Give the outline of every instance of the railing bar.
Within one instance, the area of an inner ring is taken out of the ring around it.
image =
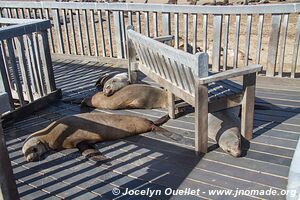
[[[45,30],[38,34],[40,45],[41,55],[42,67],[45,80],[47,94],[48,94],[56,90],[55,80],[54,77],[52,61],[49,47],[48,40],[47,31]]]
[[[214,15],[214,21],[213,25],[214,29],[213,34],[213,41],[212,58],[212,70],[216,72],[220,71],[220,64],[221,46],[222,28],[222,15]]]
[[[238,54],[239,50],[238,52],[239,44],[240,28],[240,20],[241,16],[240,15],[236,15],[236,23],[235,38],[234,54],[233,66],[235,69],[238,65]]]
[[[64,52],[64,48],[62,38],[62,32],[60,22],[60,18],[59,11],[58,9],[54,9],[53,11],[52,9],[52,14],[54,23],[54,27],[56,32],[57,40],[58,38],[59,53],[63,54]]]
[[[117,54],[117,58],[123,58],[124,55],[122,41],[122,30],[120,15],[120,11],[113,11],[113,19],[114,29],[114,33],[115,39],[114,39],[116,46]]]
[[[99,25],[101,36],[101,41],[102,53],[103,57],[106,57],[106,53],[105,42],[104,34],[103,23],[102,14],[101,10],[98,10]]]
[[[266,76],[274,76],[275,74],[276,63],[277,57],[278,48],[280,27],[281,21],[281,15],[272,15],[271,25],[269,41],[268,50],[267,63]]]
[[[129,25],[133,26],[132,13],[131,11],[128,11],[128,21]]]
[[[186,13],[182,16],[184,16],[184,51],[188,52],[188,44],[189,46],[188,41],[188,31],[189,33],[188,28],[188,14]]]
[[[248,15],[247,20],[247,29],[246,36],[245,49],[244,64],[246,67],[248,64],[249,58],[250,42],[251,35],[252,19],[252,15]]]
[[[282,77],[283,75],[284,60],[285,52],[286,42],[288,26],[289,15],[288,14],[284,14],[283,17],[281,27],[281,37],[279,53],[279,68],[278,73],[279,77]]]
[[[5,43],[2,39],[1,43],[2,49],[2,54],[5,68],[6,72],[7,76],[8,75],[7,79],[8,77],[10,87],[11,89],[15,89],[15,84],[14,86],[13,81],[11,75],[10,69],[8,63],[9,60],[8,51],[6,48],[7,44],[6,46]]]
[[[79,38],[79,42],[81,51],[81,55],[85,55],[84,47],[83,42],[82,36],[81,21],[80,16],[80,12],[77,8],[76,13],[77,25]]]
[[[11,63],[12,71],[13,71],[14,81],[15,82],[18,95],[21,107],[22,106],[26,105],[25,104],[23,93],[23,90],[19,75],[18,70],[16,59],[14,52],[12,39],[10,37],[8,40],[7,38],[7,43],[8,47],[9,55]]]
[[[144,12],[145,22],[146,36],[149,37],[150,37],[150,33],[149,18],[149,12]]]
[[[224,29],[225,33],[224,31],[224,39],[223,56],[223,70],[225,71],[227,69],[227,65],[228,51],[228,43],[229,27],[229,23],[230,17],[229,15],[225,15],[224,18],[224,27],[225,25]]]
[[[43,95],[43,93],[41,81],[39,78],[38,71],[38,67],[36,51],[34,47],[34,42],[32,34],[29,34],[28,37],[29,50],[32,64],[33,69],[33,73],[35,81],[37,85],[37,91],[36,91],[41,98]]]
[[[154,31],[154,37],[158,37],[158,23],[157,12],[153,12],[153,21],[154,25],[153,23]]]
[[[124,56],[126,60],[127,58],[127,46],[126,48],[127,41],[126,43],[127,39],[126,30],[125,24],[125,20],[124,13],[123,11],[120,11],[121,23],[122,40],[123,48]]]
[[[65,39],[67,47],[67,53],[70,54],[71,52],[71,50],[69,38],[69,33],[67,23],[66,14],[66,10],[64,9],[62,9],[63,21],[65,32]]]
[[[136,12],[136,22],[137,24],[136,26],[137,30],[136,28],[137,32],[141,33],[141,25],[140,12],[138,12],[140,11]]]
[[[110,11],[107,10],[106,13],[106,19],[107,17],[106,21],[107,23],[107,27],[108,39],[110,40],[108,40],[110,55],[110,57],[113,57],[113,50],[112,41],[111,30],[110,15]]]
[[[297,64],[298,58],[299,49],[300,35],[300,15],[298,15],[297,25],[296,26],[296,30],[294,46],[293,52],[292,63],[291,78],[295,78]]]
[[[70,9],[69,12],[69,16],[71,28],[72,38],[74,40],[72,40],[74,52],[77,56],[78,55],[77,46],[77,42],[75,32],[74,21],[73,14],[73,10]]]
[[[42,87],[43,95],[47,94],[46,93],[46,90],[44,82],[42,70],[42,66],[41,55],[39,42],[37,37],[37,33],[32,33],[33,39],[34,48],[36,53],[37,69],[38,77],[40,80],[41,85]]]
[[[54,43],[53,38],[53,36],[52,29],[48,29],[49,37],[50,39],[51,53],[54,53],[55,51]],[[49,9],[45,8],[45,15],[46,19],[50,20],[49,11]],[[25,15],[24,16],[25,18]]]
[[[94,43],[95,52],[95,56],[99,57],[97,56],[99,56],[98,47],[97,37],[95,25],[95,19],[94,14],[95,16],[94,10],[90,10],[90,14],[91,18],[90,17],[91,21],[92,31]]]
[[[205,14],[203,16],[203,51],[206,52],[207,52],[207,34],[208,20],[208,16],[209,15]]]
[[[91,54],[91,47],[90,43],[89,28],[87,16],[87,10],[83,9],[85,10],[82,10],[83,14],[84,25],[85,29],[86,37],[88,52],[89,57]]]
[[[16,42],[16,46],[18,54],[18,59],[21,72],[22,76],[23,83],[25,86],[25,91],[29,100],[29,102],[31,102],[35,99],[33,99],[33,94],[31,88],[30,80],[28,72],[26,63],[25,62],[25,57],[24,50],[25,48],[23,38],[22,36],[18,36]]]
[[[20,8],[20,18],[24,19],[25,17],[25,13],[23,8]]]
[[[261,51],[262,39],[263,29],[264,19],[264,15],[259,15],[258,31],[258,41],[257,45],[256,58],[256,62],[254,63],[259,64],[260,62],[260,57]]]
[[[197,31],[198,33],[197,28],[198,20],[198,16],[199,15],[195,14],[193,16],[193,54],[196,54],[197,50]]]
[[[2,48],[4,47],[1,41],[0,50],[0,71],[2,78],[3,85],[5,90],[8,95],[10,105],[12,109],[15,109],[14,102],[13,104],[13,99],[12,97],[10,83],[11,85],[9,78],[10,80],[10,74],[7,73],[6,69],[7,67],[5,61],[5,55],[3,53],[5,50]]]
[[[175,33],[175,45],[174,47],[178,49],[179,47],[179,15],[178,13],[174,13],[174,27],[175,31],[174,29]]]

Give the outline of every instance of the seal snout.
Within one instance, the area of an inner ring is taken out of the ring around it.
[[[34,138],[31,138],[26,141],[25,142],[23,146],[22,151],[24,155],[26,160],[29,162],[35,161],[39,160],[44,153],[48,150],[45,144],[41,142],[38,138],[32,137]]]

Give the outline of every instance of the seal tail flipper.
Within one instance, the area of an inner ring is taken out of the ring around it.
[[[155,126],[160,126],[167,122],[170,118],[168,114],[163,116],[157,120],[153,122]]]
[[[157,134],[163,135],[165,137],[174,141],[178,142],[183,140],[183,136],[179,134],[171,132],[167,130],[160,127],[156,127],[158,126],[154,127],[152,131]]]
[[[108,161],[108,158],[105,156],[100,152],[95,149],[92,145],[85,142],[81,142],[76,145],[76,146],[79,150],[81,154],[81,155],[90,160],[97,162],[103,162]]]

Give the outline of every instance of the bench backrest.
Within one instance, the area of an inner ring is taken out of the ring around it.
[[[208,55],[205,53],[198,53],[194,55],[172,47],[145,36],[136,32],[131,29],[127,29],[127,38],[130,45],[134,46],[135,51],[140,61],[139,69],[150,78],[164,87],[168,90],[189,103],[193,103],[195,94],[195,86],[197,78],[208,76]],[[130,60],[130,53],[129,58]]]

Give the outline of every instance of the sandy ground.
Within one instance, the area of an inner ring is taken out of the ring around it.
[[[289,74],[291,66],[295,39],[297,16],[296,13],[289,16],[289,20],[284,59],[284,72]],[[271,23],[271,15],[265,15],[262,42],[260,63],[265,67],[266,67],[268,52],[268,47]],[[255,63],[256,58],[258,35],[258,23],[259,15],[253,15],[250,44],[249,64]],[[247,27],[247,15],[241,15],[241,24],[239,42],[239,46],[240,50],[238,59],[239,63],[239,66],[244,66],[243,52],[245,52],[245,46]],[[228,58],[228,67],[233,66],[233,51],[235,43],[235,16],[233,15],[230,19],[229,29]],[[203,42],[202,15],[198,15],[197,32],[197,48],[203,50]],[[209,16],[208,23],[208,52],[211,56],[213,37],[213,16]],[[99,54],[102,55],[101,35],[99,23],[99,16],[95,14],[95,24]],[[69,39],[71,47],[71,52],[74,52],[73,45],[74,40],[71,31],[70,23],[68,23],[69,37],[67,38],[65,34],[65,30],[63,24],[62,26],[64,45],[67,49],[66,40]],[[106,49],[106,55],[109,56],[109,43],[106,18],[105,13],[102,13],[103,25],[105,31],[104,34]],[[91,51],[91,55],[95,54],[94,42],[91,25],[90,14],[88,11],[88,24],[90,41]],[[183,24],[183,15],[179,15],[179,32],[180,46],[183,46],[184,29]],[[194,40],[192,27],[193,23],[192,15],[189,15],[189,24],[188,41],[191,46]],[[111,16],[111,31],[113,47],[113,56],[117,55],[116,51],[115,34],[112,14]],[[87,54],[87,39],[85,29],[85,25],[83,22],[83,18],[81,15],[82,29],[82,38],[85,45],[85,51]],[[78,52],[80,52],[78,28],[76,22],[76,18],[74,14],[75,34]],[[149,13],[150,23],[149,22],[150,32],[150,36],[154,37],[153,18],[153,13]],[[142,20],[141,29],[143,34],[146,34],[145,25],[145,15],[141,11],[141,22]],[[162,31],[161,15],[159,12],[158,17],[158,31],[160,36]],[[171,15],[171,34],[175,35],[174,28],[174,15]],[[300,64],[299,53],[298,58],[297,72],[300,72]],[[133,23],[136,28],[136,18],[134,14],[133,19]],[[128,23],[128,19],[126,16],[124,19],[126,26]],[[221,46],[224,47],[224,36],[222,36],[222,42]],[[281,38],[279,40],[279,49],[282,47]],[[221,65],[223,65],[223,55],[220,59]],[[279,62],[279,54],[276,61]],[[224,29],[224,19],[223,21],[223,31]],[[150,2],[155,2],[154,0]],[[56,48],[57,44],[55,44]],[[162,1],[155,1],[160,2]]]

